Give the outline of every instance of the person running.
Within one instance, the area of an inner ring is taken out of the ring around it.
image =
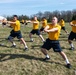
[[[47,21],[45,17],[43,17],[41,22],[42,24],[42,28],[41,26],[40,32],[43,32],[45,27],[47,26]]]
[[[60,28],[66,32],[66,34],[69,34],[65,27],[65,22],[62,18],[59,22],[59,25],[62,27]]]
[[[48,32],[48,39],[45,40],[47,41],[43,44],[41,49],[42,53],[46,56],[43,60],[45,61],[50,59],[49,55],[48,55],[46,50],[51,50],[49,49],[53,48],[54,52],[59,52],[59,53],[63,58],[66,62],[66,66],[67,68],[71,68],[71,65],[66,55],[62,50],[60,44],[58,40],[59,38],[61,27],[61,26],[57,24],[58,20],[57,17],[53,17],[52,19],[52,23],[45,27],[44,31],[47,32]]]
[[[40,33],[39,26],[39,21],[38,21],[36,16],[35,15],[34,19],[35,20],[30,22],[33,23],[33,30],[31,31],[29,35],[31,43],[32,41],[33,43],[33,40],[32,35],[35,34],[39,36],[42,40],[44,43],[45,41],[43,37]]]
[[[8,40],[13,44],[11,47],[16,47],[15,41],[14,43],[13,40],[16,36],[19,40],[20,38],[21,44],[22,42],[25,48],[23,49],[28,50],[28,48],[26,44],[26,43],[22,37],[22,35],[20,29],[20,23],[18,19],[17,15],[14,15],[13,17],[13,21],[5,21],[2,23],[6,23],[10,24],[13,29],[10,33],[9,38],[8,36]]]
[[[25,20],[23,18],[20,23],[23,24],[25,23]]]
[[[68,41],[71,47],[70,50],[74,50],[75,49],[73,44],[72,41],[74,38],[76,41],[76,15],[74,16],[73,17],[73,18],[71,22],[70,21],[71,28],[72,26],[72,32],[71,30],[70,34],[68,38]]]
[[[6,25],[6,23],[2,23],[2,24],[3,29]],[[8,19],[6,19],[1,20],[4,21]]]

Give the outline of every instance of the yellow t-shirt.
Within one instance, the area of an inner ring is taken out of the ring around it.
[[[63,27],[65,26],[65,23],[63,19],[59,21],[59,26],[60,24],[62,28]]]
[[[32,22],[36,22],[38,23],[33,23],[33,28],[34,30],[39,29],[39,21],[37,20],[38,21],[34,21]]]
[[[50,41],[51,40],[58,40],[59,38],[61,27],[61,26],[57,24],[58,25],[53,26],[55,25],[49,24],[48,27],[49,25],[49,29],[56,28],[58,28],[58,31],[54,32],[50,32],[48,33]]]
[[[20,23],[17,19],[16,24],[11,24],[11,26],[12,26],[14,31],[19,31],[20,29]]]
[[[47,20],[46,19],[42,21],[42,26],[44,29],[47,25]]]
[[[75,34],[76,32],[76,26],[72,26],[72,30]],[[74,20],[70,23],[75,24],[76,24],[76,20]]]
[[[23,18],[21,22],[24,23],[25,22]]]

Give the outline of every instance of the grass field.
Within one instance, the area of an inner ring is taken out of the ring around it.
[[[76,50],[74,51],[69,50],[70,47],[68,43],[67,38],[68,37],[64,31],[61,31],[62,36],[61,34],[60,37],[61,38],[59,38],[61,46],[63,50],[66,54],[72,65],[72,68],[71,69],[67,69],[65,66],[65,62],[58,53],[54,53],[52,49],[49,52],[48,50],[48,54],[49,54],[51,59],[50,60],[45,62],[41,60],[45,57],[44,56],[41,52],[40,46],[43,44],[41,40],[38,36],[34,35],[33,38],[34,38],[34,42],[30,42],[29,40],[30,40],[28,33],[29,35],[29,33],[32,29],[32,25],[28,24],[27,26],[22,25],[21,28],[21,32],[22,30],[23,37],[25,40],[29,48],[29,50],[27,51],[22,50],[24,49],[24,47],[22,44],[21,45],[19,40],[15,38],[14,41],[16,42],[17,46],[16,48],[11,48],[11,46],[12,44],[8,41],[6,39],[10,33],[11,29],[11,28],[6,27],[2,28],[1,24],[0,27],[0,44],[4,43],[4,46],[0,46],[0,75],[76,75],[75,73],[76,71]],[[67,22],[66,24],[66,28],[70,33],[71,29],[71,28]],[[46,40],[47,36],[47,34],[45,34],[47,33],[43,34],[43,36]],[[73,41],[75,47],[76,44],[76,41]]]

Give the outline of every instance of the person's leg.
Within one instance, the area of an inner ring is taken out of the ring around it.
[[[45,58],[43,60],[45,61],[51,58],[49,56],[48,54],[47,51],[48,50],[51,48],[50,40],[48,38],[46,41],[42,46],[41,50],[42,52],[45,56]]]
[[[74,50],[74,46],[72,42],[72,41],[74,38],[75,37],[73,32],[71,32],[68,38],[68,43],[70,44],[71,48],[71,50]]]
[[[35,30],[33,30],[29,33],[30,41],[33,42],[33,40],[32,35],[35,34]]]
[[[43,60],[45,61],[50,59],[50,58],[46,50],[47,49],[41,48],[42,53],[46,56],[45,57]]]
[[[69,64],[70,63],[66,55],[62,50],[61,52],[58,53],[63,57],[63,58],[66,62],[66,64]]]
[[[63,58],[66,62],[66,65],[69,69],[71,67],[70,63],[65,53],[62,51],[59,41],[54,41],[52,44],[52,45],[54,52],[59,52],[59,53]]]
[[[74,44],[73,46],[72,40],[68,40],[68,41],[70,45],[72,50],[74,49]]]
[[[42,35],[40,34],[39,36],[44,43],[45,41]]]
[[[27,49],[28,49],[27,45],[24,39],[22,38],[20,38],[21,44],[22,42],[26,50]]]
[[[40,33],[40,30],[37,30],[36,33],[41,39],[44,43],[45,41],[43,37]]]
[[[71,68],[71,65],[65,53],[61,51],[61,52],[58,53],[63,57],[63,58],[66,62],[66,66],[67,68]]]
[[[12,40],[15,38],[15,34],[12,29],[10,36],[9,34],[8,40],[13,44],[11,47],[16,47],[16,45],[14,41]]]
[[[9,35],[8,39],[12,44],[11,48],[12,47],[16,47],[16,43],[14,42],[12,37],[10,36]]]
[[[65,31],[68,36],[69,34],[67,30],[63,30]]]
[[[32,33],[29,33],[30,41],[33,42]]]
[[[68,34],[69,34],[65,27],[62,27],[62,28],[68,36]]]
[[[21,43],[23,44],[25,48],[24,47],[25,50],[28,49],[28,48],[25,41],[22,36],[21,31],[18,31],[16,34],[17,38],[20,39]]]

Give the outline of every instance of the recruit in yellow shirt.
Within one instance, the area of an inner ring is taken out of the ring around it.
[[[76,32],[76,26],[72,26],[72,30],[75,34]],[[75,24],[76,24],[76,20],[74,20],[70,23]]]
[[[49,29],[56,28],[58,28],[58,31],[52,32],[50,32],[48,33],[50,41],[51,40],[58,40],[59,38],[61,27],[61,26],[57,24],[58,25],[53,26],[55,25],[49,24]]]
[[[47,25],[47,20],[46,19],[42,21],[42,26],[44,29]]]
[[[12,26],[14,31],[19,31],[20,29],[20,23],[17,19],[16,24],[11,24],[11,26]]]
[[[59,22],[59,26],[60,24],[62,28],[63,27],[65,26],[65,23],[63,19],[62,18]]]
[[[39,29],[39,21],[37,20],[35,21],[33,21],[33,28],[34,30]],[[38,23],[35,23],[36,22]]]
[[[23,18],[21,22],[24,23],[25,22]]]

